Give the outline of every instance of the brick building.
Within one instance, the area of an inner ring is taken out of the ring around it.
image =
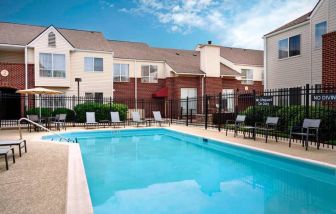
[[[322,64],[322,81],[324,85],[329,86],[336,86],[336,32],[330,32],[332,33],[325,34],[323,37],[323,46],[322,53],[323,57]]]

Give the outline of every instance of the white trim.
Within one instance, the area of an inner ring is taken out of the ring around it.
[[[206,74],[201,74],[187,73],[180,73],[174,72],[178,75],[189,75],[194,76],[192,75],[199,76],[206,76]]]
[[[264,39],[264,71],[263,69],[264,77],[264,90],[267,89],[268,89],[267,74],[267,41],[265,37]]]
[[[154,60],[137,59],[133,58],[122,58],[114,57],[115,59],[120,60],[128,60],[132,61],[135,60],[139,62],[148,62],[152,63],[150,62],[159,63],[166,63],[166,61]]]
[[[76,48],[72,50],[75,51],[82,52],[86,52],[101,53],[112,54],[114,57],[114,52],[113,51],[109,52],[111,51],[102,51],[94,50],[80,49]]]
[[[321,50],[323,45],[323,36],[321,36],[321,45],[320,47],[316,47],[316,25],[320,24],[324,22],[326,22],[326,30],[325,34],[329,33],[328,32],[329,23],[328,20],[323,19],[323,20],[318,21],[313,23],[311,26],[312,26],[314,30],[315,31],[311,33],[314,35],[310,35],[315,39],[311,42],[313,43],[312,47],[313,45],[312,49],[315,50]]]
[[[301,23],[290,27],[279,31],[273,33],[268,35],[265,35],[261,38],[268,38],[282,33],[292,30],[296,28],[298,28],[307,24],[310,24],[310,20],[308,20],[306,21]]]
[[[25,48],[28,46],[23,45],[19,45],[9,44],[0,43],[0,46],[7,47],[18,47]]]

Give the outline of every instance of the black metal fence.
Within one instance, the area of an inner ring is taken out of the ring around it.
[[[104,97],[89,98],[91,97],[41,96],[41,97],[33,95],[26,96],[13,94],[0,94],[0,126],[5,127],[16,126],[18,118],[31,114],[39,114],[40,105],[42,117],[46,117],[60,113],[67,113],[67,117],[68,125],[76,126],[83,125],[83,111],[95,111],[97,114],[97,120],[107,120],[110,115],[105,113],[114,110],[127,109],[122,119],[131,119],[130,111],[139,111],[143,118],[152,118],[152,111],[160,111],[163,117],[168,118],[173,123],[185,124],[187,126],[202,126],[207,129],[210,128],[215,128],[220,131],[226,128],[225,124],[227,120],[234,120],[238,114],[242,114],[246,115],[246,125],[254,125],[256,122],[263,123],[268,116],[275,116],[280,118],[278,129],[278,135],[282,138],[288,138],[289,132],[291,127],[301,125],[304,118],[313,118],[322,120],[320,132],[321,143],[331,145],[336,144],[336,86],[328,87],[313,86],[307,85],[302,87],[260,91],[245,91],[223,90],[224,93],[184,99],[140,99],[136,100],[132,99],[112,99],[112,97]],[[258,133],[258,135],[263,135],[263,133]]]

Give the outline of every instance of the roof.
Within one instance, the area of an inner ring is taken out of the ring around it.
[[[120,41],[112,40],[108,40],[110,48],[114,53],[114,57],[118,58],[131,59],[148,60],[163,61],[162,57],[159,56],[155,53],[154,53],[153,49],[146,44],[145,43],[137,42]]]
[[[311,11],[296,19],[278,28],[265,35],[266,36],[286,29],[297,25],[302,23],[308,20],[309,20],[310,14],[311,16],[312,11]]]
[[[230,61],[235,64],[243,65],[258,66],[263,66],[264,60],[263,55],[263,51],[261,50],[244,49],[240,48],[222,47],[221,45],[220,50],[220,56]]]
[[[242,75],[238,72],[225,65],[222,62],[220,65],[220,75],[223,76],[231,76],[233,77],[240,76]]]
[[[308,21],[313,12],[318,6],[322,1],[323,0],[319,0],[311,11],[305,14],[290,22],[270,32],[263,36],[267,36],[275,33],[286,29],[297,25],[306,22],[304,21]]]
[[[4,22],[0,22],[0,44],[25,45],[29,44],[33,40],[43,32],[49,27],[38,26],[21,24],[10,23]],[[70,44],[75,48],[87,50],[102,51],[111,51],[108,43],[101,32],[90,31],[59,28],[55,27]]]
[[[188,74],[201,75],[205,74],[204,72],[200,70],[200,53],[199,51],[189,50],[171,49],[163,48],[152,48],[158,56],[162,57],[163,61],[164,59],[168,65],[178,74]]]

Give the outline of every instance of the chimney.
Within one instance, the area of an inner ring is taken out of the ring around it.
[[[208,42],[208,45],[211,45],[212,43],[212,41],[210,39]]]

